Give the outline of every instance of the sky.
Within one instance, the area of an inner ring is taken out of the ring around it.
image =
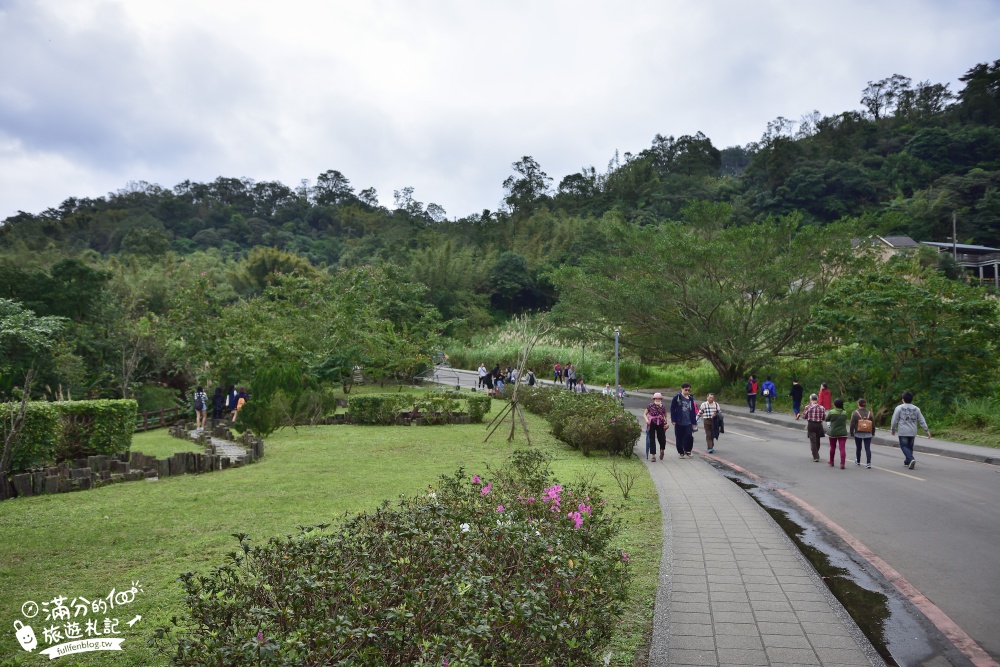
[[[0,0],[0,213],[0,221],[20,210],[36,214],[71,197],[97,197],[142,180],[169,188],[185,180],[208,182],[219,176],[281,181],[292,188],[332,168],[344,173],[357,191],[375,186],[382,204],[392,207],[394,190],[413,186],[415,200],[442,205],[451,219],[498,207],[512,163],[530,154],[557,185],[562,177],[592,165],[603,172],[615,151],[637,153],[650,145],[656,133],[678,136],[703,131],[719,149],[758,140],[771,119],[782,116],[795,120],[816,109],[824,116],[857,109],[866,83],[896,74],[962,88],[958,78],[976,64],[1000,59],[1000,0],[843,0],[823,3],[779,0],[504,0],[233,1],[225,0]]]

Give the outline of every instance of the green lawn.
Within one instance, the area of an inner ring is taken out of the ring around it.
[[[101,598],[139,582],[143,588],[133,603],[114,612],[121,625],[138,614],[143,620],[113,636],[125,636],[124,651],[87,653],[67,658],[79,665],[168,665],[166,658],[145,647],[153,628],[184,610],[177,575],[188,570],[207,572],[237,545],[231,533],[248,532],[256,541],[296,532],[296,526],[336,521],[346,512],[373,509],[383,500],[424,491],[441,476],[464,466],[472,473],[485,473],[486,464],[500,464],[512,447],[499,439],[483,445],[484,425],[427,427],[372,427],[332,426],[285,429],[268,438],[265,458],[255,465],[197,476],[185,476],[115,485],[91,491],[11,500],[0,503],[0,623],[0,660],[16,655],[25,666],[50,663],[37,652],[48,645],[42,642],[42,615],[30,621],[41,644],[32,657],[20,649],[12,631],[24,601],[44,602],[59,596]],[[563,485],[591,475],[621,507],[624,529],[619,546],[630,552],[636,576],[630,609],[613,640],[614,664],[626,665],[650,629],[662,538],[656,491],[641,462],[634,458],[627,464],[641,474],[627,502],[622,500],[605,456],[584,457],[553,440],[544,421],[529,415],[533,442],[553,456],[553,468]],[[167,455],[186,447],[160,430],[136,435],[132,448],[147,454]]]

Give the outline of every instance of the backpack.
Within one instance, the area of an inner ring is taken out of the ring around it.
[[[859,433],[874,433],[873,423],[871,419],[861,418],[860,411],[856,410],[855,412],[858,416],[858,422],[854,432]],[[869,417],[871,417],[871,413],[867,410]]]
[[[207,395],[203,392],[199,392],[195,394],[194,401],[194,406],[196,410],[201,411],[206,409],[206,401]]]

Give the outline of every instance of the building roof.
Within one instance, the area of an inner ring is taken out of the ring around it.
[[[940,249],[949,250],[954,247],[957,251],[967,254],[979,254],[1000,253],[1000,249],[985,246],[964,244],[955,244],[944,242],[922,242],[923,245],[931,246]]]
[[[915,247],[920,245],[908,236],[887,236],[885,237],[877,237],[880,239],[887,245],[892,248]]]

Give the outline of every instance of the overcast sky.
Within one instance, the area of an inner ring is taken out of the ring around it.
[[[206,182],[220,176],[282,181],[290,187],[332,168],[345,173],[357,191],[374,185],[383,204],[392,205],[392,191],[413,185],[417,201],[438,203],[454,218],[497,206],[512,162],[531,154],[555,181],[590,164],[603,171],[615,150],[637,152],[649,146],[655,133],[679,135],[704,131],[718,148],[758,140],[768,121],[780,115],[796,120],[815,108],[825,115],[858,108],[865,82],[897,74],[962,87],[956,79],[977,63],[1000,59],[1000,3],[996,0],[842,0],[835,2],[761,0],[553,1],[338,0],[273,2],[213,0],[0,0],[0,220],[20,210],[37,213],[72,196],[100,196],[139,179],[169,187],[187,179]]]

